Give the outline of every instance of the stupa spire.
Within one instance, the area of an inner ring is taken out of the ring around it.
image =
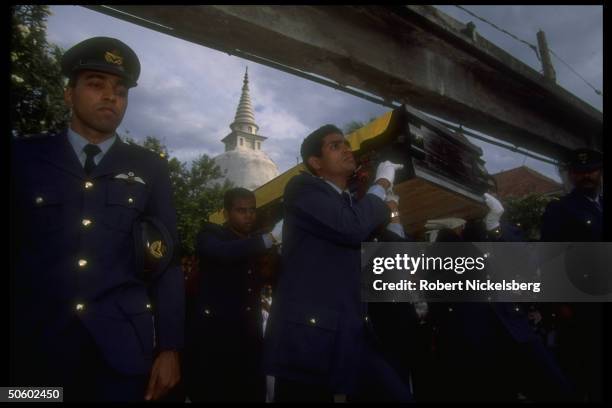
[[[233,131],[238,130],[248,133],[257,134],[259,127],[256,123],[253,109],[250,97],[249,89],[248,70],[247,66],[243,81],[242,93],[236,112],[235,118],[230,127]]]

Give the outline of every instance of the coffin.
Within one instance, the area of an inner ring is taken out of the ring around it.
[[[352,188],[361,196],[373,181],[377,164],[385,159],[404,164],[404,168],[396,173],[394,192],[400,197],[400,217],[405,230],[417,239],[424,239],[424,226],[427,220],[439,218],[456,217],[468,220],[485,217],[487,209],[482,196],[494,183],[485,168],[481,149],[470,142],[461,134],[453,131],[407,106],[402,106],[392,112],[385,130],[376,137],[362,141],[356,154],[361,165]]]

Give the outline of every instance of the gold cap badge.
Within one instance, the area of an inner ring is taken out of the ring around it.
[[[120,53],[116,50],[112,50],[114,51],[107,51],[105,54],[105,60],[110,63],[118,65],[122,65],[123,63],[123,58],[118,54]]]
[[[150,254],[155,258],[159,259],[163,257],[164,256],[166,252],[166,248],[162,241],[155,241],[150,244],[149,249]]]

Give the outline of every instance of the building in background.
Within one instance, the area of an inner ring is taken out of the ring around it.
[[[225,152],[212,159],[220,168],[225,177],[213,182],[221,182],[225,179],[231,180],[235,186],[253,190],[279,175],[279,171],[276,165],[262,149],[262,144],[268,138],[258,134],[259,127],[256,123],[249,93],[248,67],[243,80],[242,94],[237,109],[234,121],[230,125],[231,132],[221,140],[225,145]]]
[[[498,196],[503,200],[511,198],[521,198],[531,194],[538,194],[544,196],[559,196],[565,194],[565,192],[562,184],[526,166],[522,166],[497,173],[492,175],[497,182]]]

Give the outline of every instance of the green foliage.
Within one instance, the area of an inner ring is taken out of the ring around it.
[[[178,220],[177,226],[181,244],[181,256],[193,255],[195,251],[195,240],[204,222],[208,221],[209,216],[222,207],[224,194],[227,189],[234,187],[232,183],[226,180],[222,184],[212,182],[222,176],[220,168],[204,153],[193,161],[190,167],[176,158],[169,155],[167,147],[158,139],[153,136],[147,136],[143,142],[137,142],[129,136],[122,136],[123,139],[129,142],[136,143],[157,153],[164,154],[168,159],[169,171],[174,194],[174,201]]]
[[[165,157],[169,157],[169,154],[166,146],[158,139],[152,136],[147,136],[142,144],[142,146],[161,155]]]
[[[552,198],[547,196],[543,196],[539,194],[530,194],[521,198],[509,198],[504,201],[505,215],[508,221],[514,224],[519,224],[519,226],[524,232],[527,239],[532,240],[539,240],[540,236],[540,229],[542,216],[546,207]]]
[[[64,81],[59,63],[62,51],[59,47],[49,44],[46,39],[46,20],[50,13],[48,6],[40,5],[16,5],[12,7],[11,26],[11,50],[10,54],[11,68],[10,103],[10,117],[13,136],[20,137],[25,135],[47,131],[55,132],[65,128],[67,124],[69,112],[63,101]]]
[[[175,204],[177,209],[178,223],[178,228],[182,243],[184,254],[189,255],[193,254],[195,250],[194,245],[197,234],[210,215],[222,207],[224,192],[234,185],[226,179],[223,184],[212,182],[222,176],[220,169],[208,155],[202,154],[192,162],[191,168],[187,169],[186,163],[181,163],[178,159],[172,158],[169,162],[171,173],[171,178],[175,192]]]

